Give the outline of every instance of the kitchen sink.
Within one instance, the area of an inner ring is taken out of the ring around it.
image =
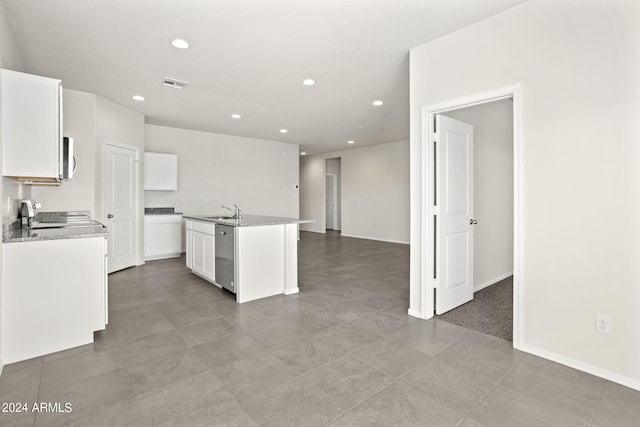
[[[231,220],[236,219],[232,216],[206,216],[203,218],[207,219],[218,220]]]

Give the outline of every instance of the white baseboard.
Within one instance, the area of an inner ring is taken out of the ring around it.
[[[474,286],[474,293],[492,285],[509,277],[513,275],[513,272],[509,272],[483,283],[484,284]]]
[[[287,291],[286,289],[283,293],[285,295],[290,295],[294,294],[299,293],[299,287],[296,286],[296,287]]]
[[[569,358],[531,346],[525,344],[518,349],[520,350],[552,361],[599,377],[635,390],[640,391],[640,380],[628,377],[585,363]]]
[[[361,236],[346,234],[342,233],[340,237],[345,237],[361,239],[380,241],[385,242],[394,243],[405,244],[409,245],[409,242],[396,240],[386,239],[377,238],[365,236]]]
[[[416,310],[412,310],[410,307],[408,310],[408,315],[421,319],[425,319],[424,318],[420,312]]]
[[[323,231],[311,229],[300,229],[301,232],[311,232],[321,234],[326,234],[326,231]]]

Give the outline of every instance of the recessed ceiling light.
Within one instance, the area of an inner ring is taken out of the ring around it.
[[[173,40],[172,39],[171,44],[175,47],[181,49],[185,49],[189,48],[190,44],[185,40],[183,39],[177,38]]]
[[[376,100],[371,103],[375,106],[379,106],[383,105],[383,101],[381,100]]]
[[[349,144],[353,144],[356,142],[352,140],[350,140],[346,142]]]
[[[144,96],[139,95],[135,95],[131,97],[133,98],[132,99],[136,100],[137,101],[143,101],[145,100]]]
[[[310,86],[311,86],[315,85],[316,81],[310,78],[307,78],[302,81],[303,85]]]
[[[300,153],[300,155],[305,156],[307,153],[303,151],[303,152]]]
[[[361,129],[365,128],[364,127],[364,125],[360,125],[356,128]]]
[[[242,115],[235,113],[230,116],[234,119],[239,119],[242,117],[240,116]]]
[[[284,129],[280,129],[280,133],[288,133],[288,130],[283,128]]]

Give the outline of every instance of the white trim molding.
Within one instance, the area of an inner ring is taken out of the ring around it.
[[[588,364],[547,351],[524,343],[519,350],[569,367],[610,381],[636,390],[640,391],[640,382],[636,379],[624,376],[595,366]]]
[[[389,239],[378,238],[367,236],[362,236],[347,234],[341,233],[341,237],[345,237],[370,240],[385,242],[409,245],[409,242]]]
[[[479,285],[477,285],[473,288],[474,293],[486,288],[499,282],[511,276],[513,276],[513,272],[508,272],[483,283]]]

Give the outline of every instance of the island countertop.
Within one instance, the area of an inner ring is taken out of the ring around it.
[[[184,218],[193,220],[209,222],[238,227],[266,226],[269,225],[294,224],[309,223],[314,222],[314,220],[310,220],[270,216],[257,215],[247,214],[243,214],[241,219],[225,218],[225,215],[183,215]]]

